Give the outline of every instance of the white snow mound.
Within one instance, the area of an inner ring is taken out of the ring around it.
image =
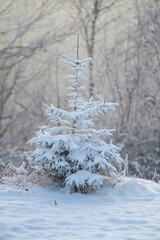
[[[42,240],[72,240],[76,239],[95,240],[103,239],[120,240],[156,240],[160,239],[160,185],[146,180],[131,178],[123,178],[123,181],[114,187],[103,187],[92,194],[81,194],[79,193],[69,194],[67,188],[58,190],[54,187],[45,188],[34,185],[28,185],[28,191],[21,191],[9,186],[0,185],[0,240],[20,240],[24,239],[35,240],[35,239]]]

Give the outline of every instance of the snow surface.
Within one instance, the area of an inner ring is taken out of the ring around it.
[[[0,185],[0,240],[31,240],[35,239],[48,240],[58,239],[67,240],[78,239],[97,240],[101,239],[108,240],[138,240],[142,239],[147,240],[160,240],[160,185],[150,181],[131,178],[126,178],[124,182],[114,187],[104,187],[93,194],[88,195],[79,193],[69,194],[68,189],[58,189],[51,187],[28,186],[28,191],[14,189],[8,186]]]

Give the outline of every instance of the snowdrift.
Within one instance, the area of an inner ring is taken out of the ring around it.
[[[136,240],[134,239],[156,240],[160,239],[160,185],[147,180],[131,178],[124,178],[121,183],[114,187],[104,187],[93,194],[82,194],[78,193],[70,194],[67,188],[63,189],[57,189],[54,187],[45,188],[34,185],[28,185],[28,191],[16,189],[10,186],[6,186],[0,185],[0,240],[18,240],[27,239],[31,240],[36,239],[45,240],[61,239],[65,240],[80,239],[93,239],[100,240],[98,239]]]

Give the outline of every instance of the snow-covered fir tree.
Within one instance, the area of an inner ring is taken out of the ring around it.
[[[59,109],[52,105],[46,107],[46,113],[52,126],[46,126],[42,127],[35,137],[28,142],[36,146],[36,150],[34,152],[36,162],[52,173],[58,181],[63,182],[63,185],[68,186],[71,191],[89,192],[102,186],[106,180],[115,180],[121,168],[123,161],[118,152],[118,148],[111,142],[107,144],[103,139],[112,135],[110,129],[95,130],[92,118],[101,114],[107,113],[108,110],[114,110],[116,103],[107,103],[103,96],[99,94],[97,101],[93,101],[92,97],[87,103],[79,94],[86,88],[80,85],[81,81],[87,79],[80,73],[87,70],[84,66],[87,62],[93,60],[89,58],[82,60],[79,59],[79,33],[77,36],[77,55],[75,60],[72,59],[66,56],[62,56],[65,60],[60,61],[70,66],[75,71],[73,75],[66,76],[69,80],[71,86],[67,88],[69,90],[68,97],[71,98],[68,102],[70,111]]]

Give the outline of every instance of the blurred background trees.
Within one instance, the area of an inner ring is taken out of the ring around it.
[[[9,1],[0,0],[0,126],[0,151],[1,165],[5,164],[9,159],[22,159],[22,155],[27,148],[26,141],[31,138],[38,125],[44,124],[44,114],[43,103],[66,106],[64,95],[66,84],[63,67],[59,62],[59,58],[62,53],[68,55],[76,42],[76,32],[80,31],[80,43],[81,47],[80,58],[93,57],[93,62],[89,64],[88,81],[86,85],[89,90],[89,94],[86,98],[107,91],[106,96],[109,101],[118,102],[119,106],[113,115],[101,121],[97,120],[97,124],[101,127],[108,125],[116,129],[114,133],[114,140],[119,146],[123,156],[128,153],[130,172],[152,179],[156,168],[160,175],[160,44],[160,2],[156,0],[129,1],[115,0],[89,0],[85,1],[81,0],[53,0],[22,0]]]

